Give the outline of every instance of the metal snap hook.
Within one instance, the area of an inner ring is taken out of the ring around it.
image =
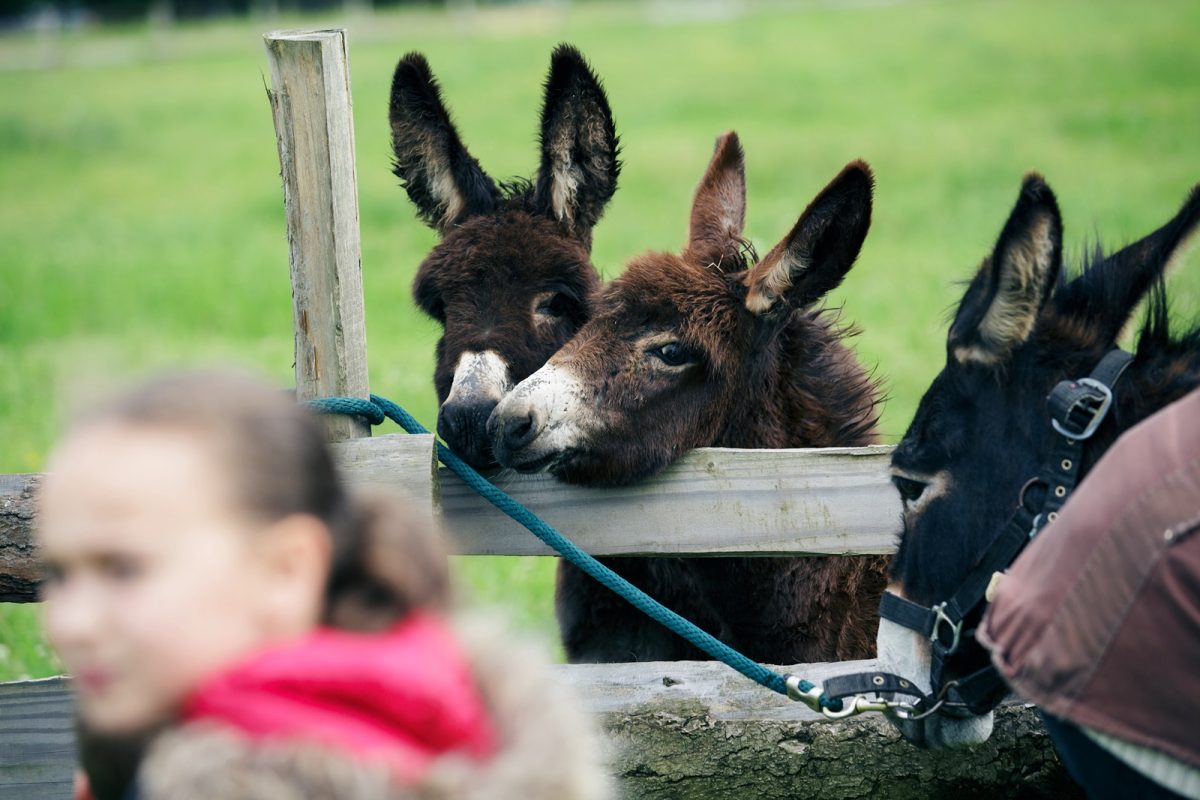
[[[862,695],[855,695],[853,699],[848,701],[843,701],[843,708],[839,711],[834,711],[823,707],[822,712],[826,718],[833,720],[846,718],[864,713],[877,711],[882,712],[887,711],[892,705],[888,701],[880,700],[872,700]]]

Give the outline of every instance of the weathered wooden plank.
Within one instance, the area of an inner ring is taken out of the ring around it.
[[[24,602],[36,599],[37,585],[40,578],[40,567],[37,561],[33,525],[36,514],[35,494],[40,476],[33,474],[0,474],[0,602]]]
[[[333,444],[333,451],[339,468],[349,483],[360,486],[373,485],[385,487],[404,497],[420,517],[430,524],[436,521],[437,475],[436,446],[433,434],[423,435],[390,434],[370,439],[355,439]]]
[[[269,94],[276,129],[286,212],[293,297],[297,396],[301,401],[326,396],[369,397],[361,261],[350,78],[344,30],[280,32],[265,34],[272,84]],[[332,440],[369,436],[369,427],[354,417],[329,416],[324,420]]]
[[[727,799],[731,797],[778,798],[943,798],[1076,797],[1033,710],[1015,703],[998,710],[995,732],[985,745],[950,751],[922,751],[904,742],[878,714],[831,722],[804,707],[754,685],[722,665],[710,661],[605,665],[560,665],[554,670],[595,714],[606,740],[607,756],[623,798]],[[0,797],[67,798],[74,759],[72,716],[68,685],[62,678],[0,686]],[[873,661],[798,666],[793,671],[818,681],[838,672],[872,669]]]
[[[900,511],[895,491],[887,484],[886,469],[889,447],[815,450],[733,450],[710,448],[693,451],[656,479],[630,488],[592,489],[568,486],[547,477],[500,474],[495,482],[586,549],[598,555],[813,554],[882,553],[892,551]],[[432,437],[396,435],[338,443],[338,459],[352,483],[381,483],[405,492],[424,514],[435,514],[439,505],[455,551],[462,554],[545,555],[551,552],[525,530],[478,497],[444,468],[431,477]],[[0,597],[15,602],[36,600],[37,567],[33,543],[35,475],[0,475]]]
[[[493,482],[595,555],[796,554],[888,553],[894,550],[900,515],[899,500],[886,474],[891,447],[760,450],[702,448],[688,454],[656,478],[634,486],[598,489],[569,486],[548,477],[501,473]],[[546,555],[551,552],[518,524],[498,512],[446,469],[440,470],[439,483],[444,523],[462,554]]]
[[[67,682],[60,677],[45,680],[0,684],[0,796],[8,800],[39,800],[71,797],[75,756],[72,703]]]

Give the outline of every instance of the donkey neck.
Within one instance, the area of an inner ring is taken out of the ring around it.
[[[713,445],[726,447],[767,448],[853,446],[877,443],[879,388],[841,339],[855,333],[854,329],[840,328],[827,311],[798,312],[787,326],[764,349],[754,364],[749,365],[736,391],[740,392],[726,423]]]
[[[1175,346],[1166,351],[1145,356],[1140,351],[1128,371],[1114,391],[1113,419],[1115,424],[1102,426],[1085,450],[1081,470],[1085,475],[1120,436],[1152,415],[1200,387],[1200,353]]]

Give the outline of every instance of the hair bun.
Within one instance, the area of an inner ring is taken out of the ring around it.
[[[450,603],[450,585],[447,552],[433,526],[419,517],[391,492],[375,489],[352,492],[349,497],[347,536],[338,537],[326,597],[325,623],[350,630],[374,631],[389,627],[410,613],[419,609],[444,610]]]

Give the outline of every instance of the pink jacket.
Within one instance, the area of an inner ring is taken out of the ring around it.
[[[457,753],[483,761],[495,751],[495,732],[466,660],[449,629],[439,620],[428,614],[414,614],[383,633],[365,633],[323,628],[297,643],[263,652],[209,680],[194,692],[184,710],[184,722],[216,722],[254,741],[308,741],[388,766],[398,781],[408,783],[421,778],[434,760],[445,753]]]

